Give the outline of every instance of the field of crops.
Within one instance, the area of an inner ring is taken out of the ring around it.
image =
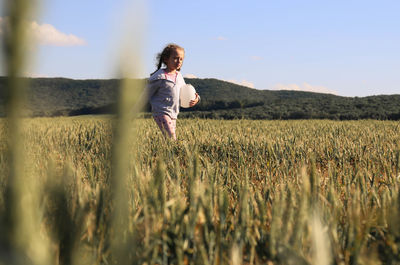
[[[0,120],[0,171],[1,175],[0,206],[0,264],[26,264],[27,262],[47,264],[270,264],[400,264],[400,123],[385,121],[358,121],[346,122],[322,121],[261,121],[177,120],[177,142],[165,141],[153,120],[144,119],[133,121],[126,126],[132,139],[116,146],[112,118],[104,116],[71,118],[40,118],[23,120],[22,151],[24,159],[20,172],[29,182],[20,194],[21,200],[10,195],[10,190],[17,190],[12,185],[25,185],[6,178],[15,174],[7,149],[6,120]],[[26,209],[17,212],[14,208]],[[125,170],[114,170],[114,166]]]

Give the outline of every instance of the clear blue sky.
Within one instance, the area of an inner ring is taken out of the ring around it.
[[[259,89],[294,89],[330,92],[345,96],[364,96],[382,94],[400,94],[400,0],[372,0],[306,0],[212,1],[162,1],[138,1],[116,0],[111,1],[77,0],[46,0],[33,19],[32,29],[39,39],[34,67],[28,74],[33,76],[66,77],[78,79],[115,77],[116,66],[121,50],[121,34],[136,35],[143,47],[140,51],[141,59],[137,61],[142,67],[141,75],[145,76],[154,70],[155,56],[168,42],[177,43],[185,48],[186,56],[182,71],[183,75],[201,78],[215,78],[244,84]],[[132,24],[141,20],[142,34],[136,34],[131,30],[122,30],[126,24]]]

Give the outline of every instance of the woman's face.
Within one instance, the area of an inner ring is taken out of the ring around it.
[[[172,51],[169,57],[166,62],[167,68],[167,69],[169,72],[173,72],[181,68],[183,62],[184,56],[184,51],[181,49],[176,49]]]

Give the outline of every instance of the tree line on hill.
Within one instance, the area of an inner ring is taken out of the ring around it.
[[[181,117],[220,119],[320,119],[347,120],[370,119],[387,120],[400,120],[400,95],[384,95],[364,97],[343,97],[329,94],[295,91],[282,91],[260,90],[250,88],[215,79],[186,79],[186,82],[192,84],[201,96],[201,101],[195,107],[188,109],[181,108]],[[67,116],[91,114],[109,114],[114,113],[117,94],[122,80],[116,79],[107,79],[77,80],[62,78],[27,78],[28,84],[28,97],[26,109],[26,115],[35,117],[40,116]],[[5,94],[6,78],[0,76],[0,116],[5,116]],[[150,116],[150,107],[147,103],[142,116]],[[144,80],[137,79],[138,84],[143,84]]]

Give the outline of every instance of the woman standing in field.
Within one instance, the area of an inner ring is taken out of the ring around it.
[[[179,113],[179,101],[180,89],[185,83],[184,79],[180,72],[182,65],[185,53],[183,48],[175,44],[169,44],[164,48],[162,52],[157,55],[158,62],[156,71],[152,73],[148,81],[148,87],[149,99],[152,109],[153,118],[164,135],[168,135],[172,139],[176,140],[176,136],[175,132],[176,126],[176,120]],[[199,99],[199,95],[196,92],[196,98],[190,102],[189,106],[192,107],[198,103]],[[161,67],[165,64],[165,68]]]

